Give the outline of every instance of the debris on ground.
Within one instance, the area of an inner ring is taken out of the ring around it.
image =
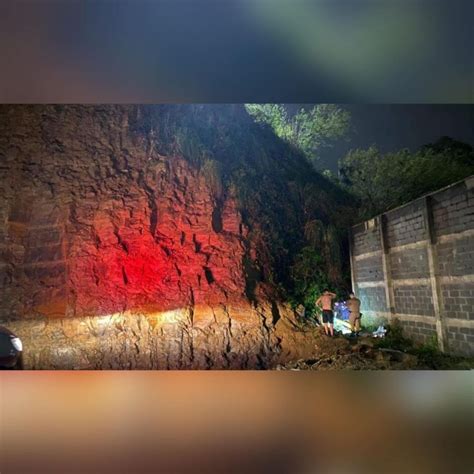
[[[439,353],[439,361],[433,357],[429,359],[423,357],[424,351],[414,347],[410,350],[402,350],[381,346],[382,340],[373,337],[373,332],[362,331],[359,336],[346,336],[340,333],[333,337],[325,335],[323,330],[320,328],[313,333],[315,340],[314,352],[308,358],[300,359],[276,366],[276,370],[300,371],[307,370],[380,370],[441,369],[459,369],[474,368],[474,360],[451,356]]]
[[[380,326],[378,326],[378,327],[372,334],[373,337],[378,338],[384,338],[387,332],[383,325]]]
[[[415,368],[418,361],[416,357],[401,351],[381,349],[376,348],[371,333],[367,333],[358,337],[347,337],[340,333],[332,337],[326,336],[322,330],[315,334],[315,341],[314,356],[306,359],[301,359],[285,364],[278,365],[275,370],[289,370],[293,371],[306,370],[340,370],[344,369],[355,370],[403,369]]]

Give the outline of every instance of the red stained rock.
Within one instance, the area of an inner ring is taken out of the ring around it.
[[[256,259],[255,248],[231,190],[224,190],[217,200],[202,174],[181,156],[160,154],[143,139],[138,139],[127,128],[129,109],[117,107],[98,112],[93,108],[71,106],[63,109],[60,116],[54,107],[18,107],[0,121],[0,156],[8,156],[14,149],[15,160],[8,160],[8,178],[0,190],[0,272],[3,297],[0,302],[0,320],[17,320],[11,325],[25,341],[26,366],[40,368],[252,368],[270,366],[280,353],[290,354],[294,345],[303,351],[304,343],[295,336],[285,339],[291,328],[292,312],[286,307],[277,328],[272,327],[272,312],[264,297],[256,308],[245,296],[246,276],[243,266],[246,249],[250,249],[250,258]],[[285,340],[292,342],[284,350]]]

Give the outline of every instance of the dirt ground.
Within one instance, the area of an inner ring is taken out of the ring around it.
[[[352,337],[339,333],[332,337],[326,336],[322,328],[318,327],[311,331],[315,341],[314,356],[309,358],[296,360],[286,364],[277,365],[276,370],[371,370],[450,369],[474,369],[474,359],[452,356],[414,346],[408,349],[402,350],[385,346],[382,339],[375,338],[368,332],[363,332],[357,337]]]

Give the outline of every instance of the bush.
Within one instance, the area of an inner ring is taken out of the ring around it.
[[[302,303],[305,307],[307,317],[313,317],[320,312],[315,303],[316,299],[320,296],[324,288],[328,286],[327,275],[323,267],[323,260],[319,253],[312,247],[304,247],[300,253],[296,256],[295,263],[291,269],[291,277],[294,283],[294,289],[292,301],[295,305]]]
[[[402,351],[407,351],[413,347],[413,343],[411,339],[405,337],[403,333],[403,328],[398,320],[394,320],[391,324],[387,326],[387,332],[384,338],[379,339],[376,343],[375,346],[379,348],[387,348],[394,349]]]

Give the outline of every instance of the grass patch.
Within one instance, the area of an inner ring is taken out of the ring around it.
[[[375,347],[380,348],[385,348],[399,350],[414,355],[418,358],[418,368],[445,370],[455,369],[462,370],[474,369],[474,358],[470,357],[457,356],[443,353],[439,350],[438,345],[437,336],[432,336],[425,344],[418,344],[405,336],[401,325],[396,321],[387,327],[387,333],[385,337],[380,339],[376,342]]]

